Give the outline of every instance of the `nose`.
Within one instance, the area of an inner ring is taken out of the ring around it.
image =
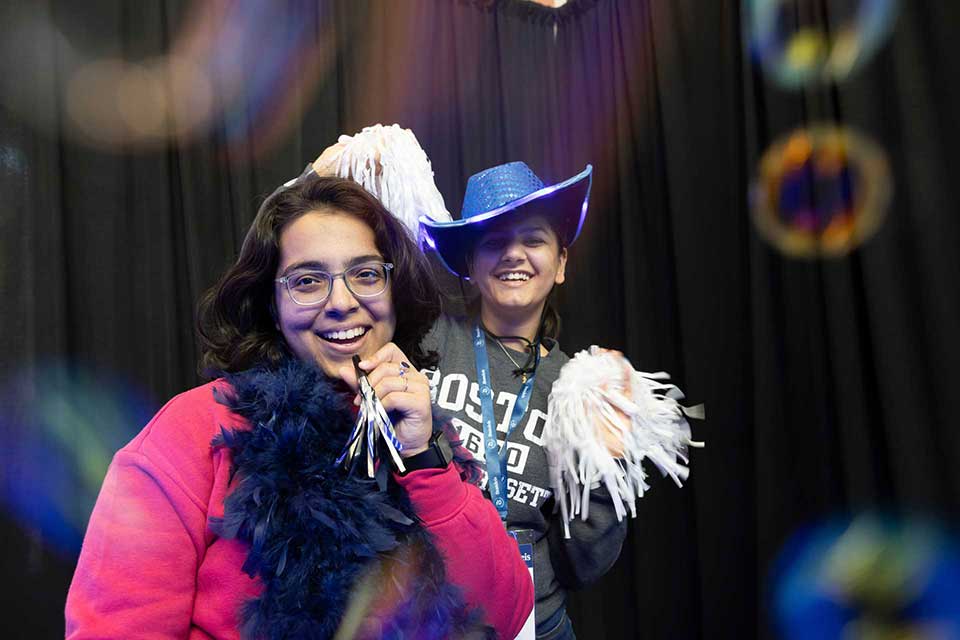
[[[513,239],[505,246],[501,255],[501,261],[504,262],[514,263],[521,262],[525,259],[525,253],[523,249],[523,242],[519,239]]]
[[[346,286],[343,277],[333,279],[330,294],[325,305],[325,311],[326,315],[334,317],[342,317],[347,315],[354,311],[359,307],[359,303]]]

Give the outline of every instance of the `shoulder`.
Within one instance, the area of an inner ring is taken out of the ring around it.
[[[426,349],[435,350],[443,350],[450,341],[460,341],[464,336],[469,337],[470,327],[470,322],[466,317],[441,314],[435,322],[430,330],[424,340],[424,345]]]
[[[180,393],[166,403],[143,429],[121,452],[142,458],[170,475],[204,478],[211,474],[214,452],[210,442],[223,428],[235,428],[245,425],[245,421],[217,401],[217,393],[227,392],[231,387],[223,380],[217,380]]]
[[[128,447],[148,448],[169,441],[182,445],[209,443],[220,427],[237,426],[232,423],[243,421],[217,400],[218,395],[229,391],[231,387],[226,381],[220,379],[185,391],[175,396],[162,407],[132,443]]]
[[[560,347],[559,343],[555,342],[550,352],[551,357],[555,358],[557,362],[561,365],[565,364],[571,359],[569,355],[564,351]]]
[[[558,377],[561,369],[566,363],[570,361],[570,357],[563,351],[558,343],[555,341],[549,347],[549,351],[548,356],[541,358],[539,369],[539,373],[552,381]]]

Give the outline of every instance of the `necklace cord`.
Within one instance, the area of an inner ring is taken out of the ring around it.
[[[515,377],[525,377],[536,372],[541,358],[540,349],[542,342],[542,334],[545,317],[545,307],[541,312],[539,325],[534,342],[522,336],[501,336],[493,333],[486,327],[482,320],[478,318],[479,323],[484,332],[498,344],[504,353],[516,368],[512,372]],[[503,344],[503,340],[523,341],[527,345],[525,349],[528,353],[527,358],[522,367],[511,355]]]

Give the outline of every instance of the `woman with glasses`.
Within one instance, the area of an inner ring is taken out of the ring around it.
[[[603,575],[618,558],[626,533],[626,522],[619,519],[607,489],[595,488],[589,496],[589,517],[564,523],[555,509],[543,435],[548,417],[548,397],[562,367],[570,360],[558,345],[560,318],[550,301],[554,288],[564,282],[569,248],[577,238],[586,215],[593,168],[555,185],[545,185],[522,161],[490,168],[468,179],[461,220],[452,221],[444,209],[427,158],[410,132],[377,124],[328,148],[308,169],[308,173],[351,177],[384,200],[391,212],[406,220],[422,217],[418,235],[423,244],[435,250],[449,271],[471,285],[478,294],[465,317],[440,315],[422,346],[439,354],[438,366],[425,368],[439,408],[449,413],[464,445],[485,467],[484,489],[506,526],[521,541],[532,545],[533,575],[536,588],[535,629],[536,638],[575,638],[565,607],[567,589],[582,587]],[[611,456],[621,457],[623,445],[608,429],[598,429]]]
[[[432,413],[428,381],[419,370],[431,363],[419,343],[438,315],[439,296],[425,260],[400,224],[374,198],[350,181],[310,176],[276,192],[265,202],[247,234],[238,259],[201,301],[199,323],[203,370],[220,378],[173,398],[130,444],[116,454],[92,515],[66,606],[67,637],[250,638],[515,637],[531,609],[534,596],[525,567],[493,508],[467,480],[476,475],[456,441],[450,443]],[[381,455],[374,476],[337,463],[358,419],[354,399],[358,386],[354,357],[383,406],[392,417],[400,463]]]

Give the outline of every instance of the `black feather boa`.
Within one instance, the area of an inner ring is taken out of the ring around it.
[[[275,370],[256,369],[227,377],[233,391],[218,394],[217,400],[248,421],[251,429],[224,425],[212,445],[228,447],[233,457],[232,490],[226,499],[224,519],[213,523],[214,532],[223,537],[241,539],[251,546],[243,570],[263,583],[262,594],[244,605],[240,617],[244,639],[333,638],[350,605],[351,590],[360,582],[370,583],[390,565],[403,567],[401,585],[386,612],[378,611],[375,637],[429,639],[494,636],[492,628],[480,626],[481,612],[467,610],[459,589],[447,581],[444,564],[429,532],[419,523],[407,495],[392,481],[386,492],[379,492],[374,481],[348,475],[333,465],[355,420],[349,396],[314,366],[291,360]]]

